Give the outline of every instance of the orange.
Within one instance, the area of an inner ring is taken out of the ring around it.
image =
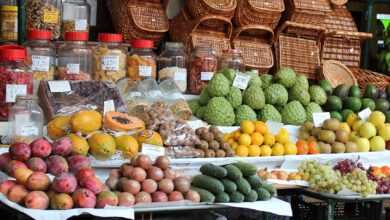
[[[264,140],[264,138],[262,134],[258,132],[254,132],[251,136],[252,142],[252,144],[256,145],[260,145],[259,146],[263,144]]]
[[[241,135],[241,133],[238,129],[237,131],[233,132],[232,135],[235,140],[238,141]]]
[[[309,149],[308,153],[311,154],[318,154],[320,153],[319,148],[317,142],[313,141],[309,141],[308,144],[308,149]]]
[[[248,155],[251,157],[256,157],[260,156],[261,152],[261,150],[259,146],[257,145],[250,145],[248,148]]]
[[[381,172],[385,175],[387,176],[390,175],[390,167],[388,166],[385,166],[381,167]]]
[[[241,134],[240,138],[239,139],[239,144],[242,145],[249,146],[251,143],[251,136],[248,134]]]
[[[235,142],[230,145],[233,150],[234,150],[239,146],[237,142]]]
[[[267,126],[264,122],[260,121],[256,121],[255,124],[255,128],[256,132],[258,132],[264,135],[265,134],[266,134],[268,130]]]
[[[272,151],[271,147],[267,145],[264,145],[260,147],[261,151],[261,156],[270,156],[272,155]]]
[[[303,155],[308,154],[309,149],[306,141],[302,140],[298,140],[296,143],[297,149],[297,154],[299,155]]]
[[[247,157],[249,153],[249,151],[248,147],[243,145],[239,145],[236,149],[235,152],[237,156],[243,157]]]
[[[311,141],[315,141],[313,142],[317,141],[315,137],[313,136],[309,136],[306,140],[307,142]]]
[[[241,131],[244,133],[248,134],[252,134],[255,130],[255,125],[252,121],[248,120],[244,120],[240,123]]]
[[[227,143],[231,144],[230,145],[234,143],[235,142],[237,142],[232,138],[231,138],[227,140]]]
[[[282,144],[278,143],[277,143],[273,145],[272,148],[272,156],[283,156],[285,152],[284,150],[284,146]]]
[[[271,146],[274,144],[275,144],[275,136],[274,136],[271,134],[268,133],[264,135],[264,144]]]
[[[285,144],[284,147],[284,151],[285,155],[296,155],[297,153],[297,149],[296,145],[290,142],[289,142]]]

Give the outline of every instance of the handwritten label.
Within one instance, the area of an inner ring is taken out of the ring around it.
[[[324,121],[331,118],[331,116],[329,112],[322,112],[320,113],[313,113],[313,118],[314,126],[317,127],[321,127],[323,125]]]
[[[66,92],[70,92],[71,91],[71,87],[69,81],[63,80],[60,80],[56,81],[48,81],[49,88],[52,93]]]
[[[19,131],[18,133],[22,136],[35,136],[39,135],[39,130],[34,124],[34,123],[30,122],[32,123],[28,123],[19,127]]]
[[[75,20],[75,30],[78,31],[86,31],[88,26],[87,21],[86,19],[79,19]]]
[[[119,56],[112,55],[102,56],[102,69],[105,71],[118,71],[119,69]]]
[[[67,66],[68,74],[79,74],[80,72],[80,64],[76,64],[70,63],[65,66]]]
[[[237,73],[235,78],[233,82],[233,86],[242,90],[245,90],[247,88],[251,77],[250,76],[245,74]]]
[[[155,145],[147,144],[143,143],[145,144],[142,144],[142,148],[141,153],[145,155],[148,155],[153,160],[159,156],[164,156],[165,154],[165,149],[164,147]]]
[[[283,128],[284,124],[279,122],[269,121],[266,122],[269,132],[270,130],[270,133],[274,135],[278,134],[280,129]]]
[[[186,81],[187,79],[187,70],[184,68],[177,68],[179,69],[175,72],[174,79],[174,80],[179,81]]]
[[[43,21],[44,23],[57,24],[59,20],[59,14],[58,10],[53,11],[45,9],[44,8],[43,17]]]
[[[149,66],[140,65],[139,68],[139,75],[143,77],[151,77],[152,75],[152,68],[153,67]]]
[[[48,72],[50,67],[50,57],[48,56],[32,55],[32,68],[31,66],[32,71],[37,71]]]
[[[211,80],[214,74],[214,72],[201,72],[201,80],[203,81],[207,81]]]
[[[367,108],[358,113],[358,115],[363,121],[367,121],[372,112],[370,109],[371,108]]]
[[[104,101],[104,114],[109,113],[107,112],[115,111],[115,105],[114,100],[106,100],[108,101]]]
[[[7,84],[6,87],[6,102],[9,103],[13,103],[16,101],[16,97],[18,96],[22,96],[27,95],[27,85],[8,84]]]

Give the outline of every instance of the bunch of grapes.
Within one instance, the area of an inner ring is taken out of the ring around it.
[[[377,187],[376,190],[377,194],[390,194],[390,179],[387,178],[382,176],[376,176],[371,172],[371,168],[370,168],[367,173],[367,175],[368,179],[373,181],[377,183]]]
[[[342,183],[344,186],[352,191],[359,193],[364,197],[366,197],[371,194],[376,194],[377,188],[377,183],[374,181],[370,180],[367,176],[367,172],[358,168],[354,168],[350,173],[348,173],[342,177]]]
[[[337,164],[332,168],[339,171],[340,171],[341,174],[344,175],[351,172],[355,169],[358,168],[362,170],[365,170],[361,162],[357,161],[354,161],[350,159],[344,159],[344,160],[337,162]]]

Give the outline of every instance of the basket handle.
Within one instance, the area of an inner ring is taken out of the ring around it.
[[[357,38],[361,40],[371,39],[373,36],[373,34],[372,33],[358,32],[340,31],[329,31],[331,32],[327,32],[326,35],[328,37],[337,36],[345,38],[351,37],[349,38]]]
[[[269,32],[267,33],[270,34],[269,40],[271,44],[272,43],[274,38],[274,33],[272,29],[266,26],[262,25],[258,25],[250,24],[252,25],[247,25],[237,28],[233,33],[232,39],[233,41],[238,38],[241,34],[243,32],[249,30],[260,30],[265,32]]]
[[[200,25],[202,23],[208,20],[220,20],[224,22],[229,25],[228,26],[227,37],[230,39],[232,35],[233,30],[233,26],[230,19],[227,18],[223,16],[213,15],[206,15],[196,20],[191,32],[197,31],[196,30]]]

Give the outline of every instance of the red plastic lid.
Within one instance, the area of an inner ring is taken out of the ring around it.
[[[132,47],[135,48],[153,48],[154,46],[154,42],[150,40],[140,39],[136,39],[138,40],[133,40],[131,43]]]
[[[118,42],[118,43],[123,41],[123,36],[121,34],[105,33],[100,33],[98,36],[98,40],[102,42]]]
[[[26,57],[26,49],[23,47],[16,45],[6,45],[0,47],[0,60],[10,60],[8,61],[24,60]]]
[[[65,40],[68,41],[88,41],[89,35],[88,37],[88,32],[66,32],[65,35]]]
[[[50,40],[52,36],[52,35],[51,31],[46,30],[42,30],[34,29],[33,30],[29,30],[27,38],[29,39],[27,40]]]

